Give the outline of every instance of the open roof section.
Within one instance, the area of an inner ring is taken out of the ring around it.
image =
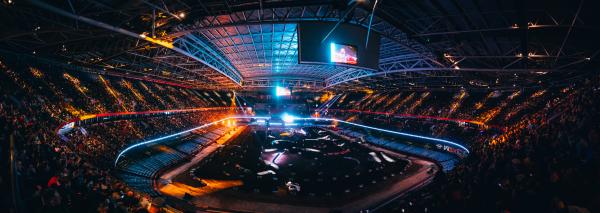
[[[585,77],[597,62],[599,42],[592,42],[598,35],[598,22],[593,15],[599,9],[594,1],[541,1],[428,0],[418,1],[398,0],[380,1],[372,28],[383,34],[380,51],[380,69],[375,71],[335,66],[297,64],[297,42],[296,22],[306,20],[339,21],[347,8],[347,1],[277,0],[202,0],[154,1],[146,0],[133,2],[84,0],[59,2],[42,1],[65,11],[137,33],[170,41],[179,46],[177,38],[195,39],[203,42],[204,46],[185,49],[189,55],[70,19],[26,2],[4,3],[1,7],[5,31],[0,38],[3,50],[25,54],[29,54],[68,64],[140,77],[164,79],[199,88],[226,89],[240,89],[232,79],[243,79],[242,83],[246,88],[263,87],[282,83],[296,87],[340,89],[437,88],[517,88],[544,84],[548,85]],[[358,7],[343,21],[368,27],[368,17],[373,1],[368,5]]]

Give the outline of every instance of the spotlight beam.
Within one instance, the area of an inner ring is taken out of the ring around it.
[[[368,27],[367,36],[366,40],[365,47],[368,48],[369,39],[371,32],[371,28],[374,14],[375,14],[376,9],[379,0],[375,0],[375,2],[371,13]]]
[[[334,26],[325,36],[322,40],[321,43],[324,43],[327,39],[335,30],[346,18],[358,5],[359,4],[355,1],[352,1],[348,3],[351,4],[353,4],[351,8],[344,14]]]

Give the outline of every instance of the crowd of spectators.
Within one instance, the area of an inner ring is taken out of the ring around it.
[[[94,161],[93,164],[99,166],[110,166],[120,150],[128,144],[141,141],[146,140],[150,137],[164,136],[197,126],[205,123],[223,118],[229,112],[226,110],[216,110],[203,113],[190,113],[178,114],[162,117],[144,117],[140,119],[113,121],[115,122],[97,123],[78,128],[63,136],[63,140],[67,140],[72,144],[77,144],[77,149],[81,155],[86,155],[89,159]]]
[[[343,110],[357,110],[363,112],[359,117],[371,113],[385,114],[404,116],[416,115],[443,118],[461,119],[484,123],[490,126],[497,125],[502,126],[517,121],[520,117],[529,113],[529,112],[538,110],[544,105],[539,103],[546,101],[551,97],[555,97],[560,95],[564,89],[569,87],[563,88],[550,88],[534,90],[500,91],[468,91],[464,90],[450,91],[437,91],[433,92],[425,91],[392,91],[380,93],[366,93],[362,92],[354,93],[343,93],[339,99],[328,108],[328,111]],[[353,116],[358,114],[352,113]]]
[[[600,184],[599,145],[600,79],[595,77],[565,87],[530,90],[475,92],[464,90],[452,92],[425,92],[351,93],[343,94],[331,108],[381,112],[395,114],[410,114],[474,120],[489,126],[500,126],[500,130],[484,130],[463,124],[434,122],[430,120],[391,119],[387,117],[362,114],[347,114],[346,119],[367,123],[392,124],[396,129],[447,138],[460,136],[458,140],[468,145],[472,153],[449,173],[439,173],[433,184],[387,207],[390,211],[426,212],[439,211],[576,212],[600,212]],[[109,167],[117,152],[128,143],[161,133],[175,131],[202,122],[208,118],[194,115],[149,118],[142,121],[122,121],[93,125],[84,130],[78,129],[63,138],[57,136],[56,129],[60,124],[82,115],[109,112],[192,108],[230,105],[230,94],[211,91],[199,91],[134,80],[56,70],[47,70],[31,67],[10,67],[0,61],[0,129],[0,154],[0,163],[3,169],[0,175],[0,189],[8,193],[0,197],[0,206],[6,208],[17,207],[26,212],[101,212],[148,211],[151,202],[148,197],[132,190],[112,176]],[[13,199],[13,190],[20,197]]]
[[[149,118],[142,121],[122,121],[93,125],[73,132],[62,138],[56,134],[56,128],[66,121],[83,115],[110,112],[192,108],[199,107],[228,106],[228,94],[212,91],[208,92],[179,88],[153,83],[57,70],[44,70],[32,67],[8,66],[0,61],[0,97],[0,141],[4,141],[0,147],[0,162],[3,169],[0,175],[0,188],[6,193],[0,196],[0,205],[4,210],[13,211],[17,208],[23,212],[143,212],[156,209],[150,208],[150,198],[129,188],[111,175],[109,166],[118,150],[128,143],[157,134],[159,129],[166,131],[173,131],[202,122],[207,118],[194,115]],[[10,155],[14,149],[14,158]],[[13,200],[13,195],[19,196]]]
[[[412,212],[600,212],[600,185],[598,181],[600,174],[599,154],[600,130],[600,78],[595,77],[563,88],[532,91],[511,91],[504,95],[493,94],[495,98],[480,95],[480,101],[475,103],[487,103],[483,106],[477,104],[463,109],[457,108],[454,114],[458,118],[479,120],[487,124],[503,125],[502,131],[489,134],[475,134],[464,138],[463,142],[469,145],[471,152],[455,169],[447,173],[439,173],[432,184],[388,206],[384,211]],[[412,108],[419,103],[419,99],[402,103],[410,111],[417,113],[440,112],[437,116],[446,116],[451,106],[450,102],[434,102],[420,107]],[[391,122],[401,129],[409,131],[418,130],[435,134],[430,121],[408,121],[414,124],[411,128],[405,129],[405,121]],[[372,106],[364,106],[371,98],[363,98],[354,101],[358,109],[379,109]],[[347,118],[368,122],[372,116],[368,115],[347,116]],[[400,109],[398,113],[405,113],[400,106],[389,104],[392,109]],[[456,132],[448,131],[446,137],[451,137]],[[497,99],[504,96],[492,105],[490,99]],[[342,103],[340,107],[351,108]],[[457,125],[448,125],[455,129]]]

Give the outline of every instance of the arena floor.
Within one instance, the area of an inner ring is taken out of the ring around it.
[[[430,173],[429,169],[437,167],[432,162],[392,152],[369,145],[352,142],[324,129],[313,127],[298,129],[272,129],[267,131],[259,129],[251,129],[230,140],[224,144],[207,147],[205,151],[198,153],[199,159],[179,167],[178,172],[166,172],[171,176],[162,178],[170,180],[170,184],[162,185],[159,190],[163,194],[182,199],[187,192],[188,198],[196,207],[258,212],[327,212],[333,210],[340,210],[344,212],[350,212],[362,209],[374,209],[429,181],[435,173]],[[299,187],[299,191],[289,187],[290,183]]]

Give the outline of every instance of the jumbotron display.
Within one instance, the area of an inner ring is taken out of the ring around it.
[[[368,35],[366,27],[344,23],[340,24],[336,27],[336,23],[304,21],[299,23],[297,27],[298,33],[298,62],[301,64],[318,64],[327,65],[346,66],[364,69],[377,70],[379,66],[380,35],[376,32],[372,32]],[[368,46],[366,45],[367,35],[369,38],[369,42]]]
[[[338,44],[334,43],[330,43],[330,62],[337,63],[351,64],[354,65],[358,63],[357,60],[358,62],[356,47],[349,45]]]

